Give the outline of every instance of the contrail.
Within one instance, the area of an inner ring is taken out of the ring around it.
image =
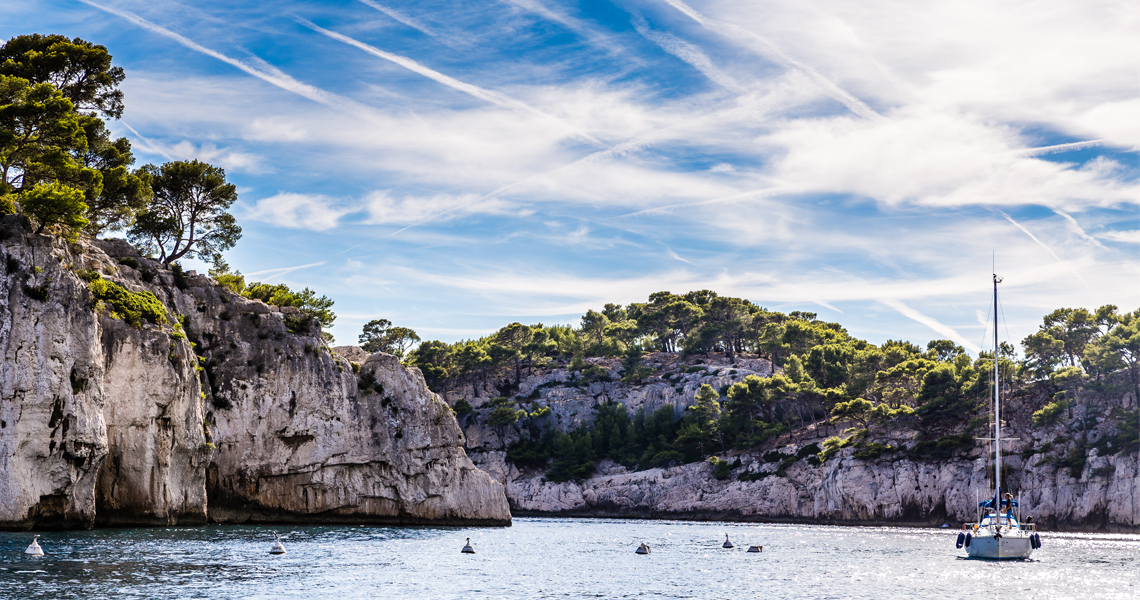
[[[164,157],[168,161],[174,161],[175,159],[150,140],[142,135],[125,121],[122,120],[118,121],[129,130],[152,151]]]
[[[576,135],[600,146],[608,146],[604,142],[524,103],[499,92],[482,88],[459,80],[429,68],[409,58],[379,49],[339,33],[325,29],[300,17],[295,17],[299,23],[321,34],[364,51],[369,54],[391,62],[444,85],[484,101],[505,108],[523,110],[556,123],[560,126],[568,129]]]
[[[421,24],[416,20],[390,8],[384,6],[377,3],[372,0],[359,0],[364,4],[382,13],[396,21],[402,24],[417,30],[431,37],[439,37],[439,34]]]
[[[978,354],[981,349],[976,345],[952,328],[918,311],[895,299],[879,299],[881,303],[897,311],[904,316],[922,324],[951,340]]]
[[[714,65],[707,55],[697,47],[669,34],[651,30],[643,19],[638,19],[634,24],[636,31],[642,36],[655,44],[668,53],[687,63],[705,76],[709,80],[727,89],[738,93],[745,91],[744,87]]]
[[[588,39],[592,42],[606,49],[611,55],[619,53],[623,48],[612,43],[608,36],[600,33],[579,20],[557,12],[548,8],[536,0],[502,0],[503,2],[536,14],[548,20],[556,22],[570,30]]]
[[[733,202],[746,200],[752,198],[763,198],[797,192],[797,187],[787,186],[779,186],[756,190],[752,190],[718,198],[655,207],[621,215],[614,218],[626,218],[669,211],[673,209]]]
[[[1077,150],[1101,145],[1106,141],[1102,139],[1093,140],[1040,147],[1019,150],[1013,153],[1022,156],[1032,156]]]
[[[265,283],[277,277],[282,276],[297,270],[324,265],[327,261],[320,262],[290,267],[270,269],[244,274],[247,277],[252,277],[271,273],[272,275],[266,278],[262,283]]]
[[[744,43],[760,54],[772,59],[786,67],[802,72],[822,88],[827,95],[843,104],[854,113],[868,119],[879,120],[884,118],[863,102],[809,66],[787,55],[770,41],[756,34],[729,23],[725,23],[706,17],[680,0],[662,0],[707,29],[738,42]]]
[[[669,132],[687,127],[712,119],[752,109],[758,105],[776,105],[775,97],[779,95],[774,91],[756,101],[724,111],[720,111],[704,115],[690,121],[669,126],[637,137],[604,150],[600,150],[561,166],[500,187],[472,201],[467,207],[476,205],[488,199],[496,197],[511,189],[533,182],[541,178],[556,174],[579,165],[597,162],[639,149],[657,140],[667,138]],[[339,253],[344,253],[370,242],[391,237],[414,227],[424,224],[461,208],[456,206],[428,217],[394,232],[359,243]],[[638,214],[697,204],[716,203],[737,199],[737,195],[732,197],[655,208],[622,216],[634,216]],[[739,196],[755,194],[764,190],[743,193]]]
[[[1071,270],[1076,277],[1082,281],[1085,285],[1091,289],[1091,285],[1081,277],[1080,273],[1074,269],[1057,255],[1053,251],[1026,228],[1014,220],[1007,214],[999,210],[998,212],[1007,220],[1027,235],[1039,245],[1045,249],[1060,263]]]
[[[359,116],[371,117],[372,108],[354,101],[301,82],[275,69],[273,73],[267,73],[243,62],[203,46],[183,36],[144,19],[131,12],[100,5],[90,0],[78,0],[83,3],[126,20],[144,29],[171,39],[187,48],[217,59],[259,79],[285,90],[322,104],[347,112],[353,113]]]
[[[1067,220],[1078,235],[1094,245],[1103,249],[1107,249],[1101,242],[1087,233],[1071,215],[1057,209],[1053,209],[1055,213],[1061,216]]]

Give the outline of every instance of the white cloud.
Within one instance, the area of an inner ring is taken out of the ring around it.
[[[1133,243],[1140,244],[1140,230],[1122,230],[1118,231],[1106,231],[1099,234],[1102,237],[1116,242]]]
[[[283,227],[323,231],[336,227],[341,217],[354,211],[354,209],[341,206],[334,199],[324,196],[283,192],[257,201],[255,205],[247,210],[243,216]]]

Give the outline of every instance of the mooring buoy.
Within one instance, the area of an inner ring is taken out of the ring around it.
[[[728,535],[726,532],[726,539],[724,543],[722,545],[723,548],[734,548],[733,544],[730,540]]]
[[[651,552],[650,548],[646,543],[641,543],[635,552],[637,554],[650,554]]]
[[[272,532],[274,533],[275,540],[269,552],[271,554],[286,554],[287,552],[282,543],[279,536],[276,532]]]
[[[466,540],[466,544],[462,547],[461,553],[467,553],[474,554],[475,552],[470,542],[469,536]]]
[[[754,546],[750,546],[747,552],[762,552],[763,550],[763,546],[759,546],[753,545]]]
[[[39,556],[43,556],[45,554],[37,541],[40,535],[35,535],[31,544],[27,548],[24,553],[27,555]]]

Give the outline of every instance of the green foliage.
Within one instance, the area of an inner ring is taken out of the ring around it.
[[[78,157],[89,149],[84,126],[96,117],[86,117],[75,112],[73,104],[49,83],[31,83],[27,80],[0,74],[0,174],[0,196],[15,192],[17,202],[24,204],[23,194],[43,184],[58,184],[73,190],[99,192],[102,185],[99,171],[85,166]]]
[[[1032,414],[1031,421],[1034,426],[1042,427],[1056,424],[1063,416],[1069,405],[1064,399],[1060,399],[1046,404],[1046,405]]]
[[[969,433],[964,433],[953,435],[947,435],[935,440],[919,440],[911,451],[912,456],[920,458],[945,460],[973,448],[975,443],[974,436]]]
[[[10,195],[0,193],[0,216],[11,214],[15,214],[17,210],[13,197]]]
[[[589,431],[584,428],[579,428],[567,434],[556,437],[552,454],[554,460],[545,475],[546,479],[555,482],[563,482],[573,480],[580,481],[592,475],[596,467],[593,439]]]
[[[136,270],[139,269],[139,262],[135,259],[131,257],[124,257],[117,260],[118,264],[126,266]]]
[[[111,309],[112,317],[121,319],[135,326],[140,326],[144,319],[154,324],[164,324],[168,322],[166,307],[150,291],[131,292],[113,282],[99,278],[88,283],[88,287],[95,299]]]
[[[241,230],[233,216],[226,212],[237,198],[236,186],[226,183],[224,170],[197,160],[169,162],[159,167],[149,165],[142,168],[145,175],[150,178],[153,195],[146,207],[138,215],[128,235],[130,240],[145,251],[158,253],[163,264],[168,265],[184,256],[191,258],[197,257],[213,261],[220,259],[221,253],[233,247],[241,236]]]
[[[711,455],[706,461],[713,467],[713,474],[716,479],[721,480],[727,479],[732,469],[740,466],[740,461],[738,458],[734,463]]]
[[[35,84],[49,84],[61,91],[61,95],[71,101],[77,110],[97,111],[114,118],[120,118],[123,111],[122,92],[116,88],[125,77],[122,67],[111,67],[112,57],[104,46],[90,43],[78,38],[69,39],[61,35],[31,34],[16,36],[0,47],[0,75],[18,77]]]
[[[260,300],[269,304],[279,306],[289,306],[297,308],[303,313],[310,315],[319,322],[320,326],[329,327],[335,321],[336,315],[331,310],[334,302],[326,296],[317,297],[315,292],[307,287],[299,291],[294,291],[284,284],[251,283],[245,290],[242,295],[248,298]]]
[[[873,460],[887,453],[898,450],[892,446],[875,442],[856,443],[856,451],[853,453],[853,457],[860,460]]]
[[[85,217],[87,206],[84,202],[83,192],[58,182],[39,184],[25,192],[21,198],[21,206],[25,214],[39,221],[39,227],[35,233],[40,233],[48,226],[59,225],[69,239],[74,239],[74,231],[89,223]]]
[[[410,328],[393,326],[387,319],[371,320],[363,326],[363,332],[359,337],[361,348],[367,352],[383,352],[403,358],[406,351],[416,342],[420,342],[420,337]],[[433,344],[443,344],[438,341]]]
[[[209,276],[222,287],[238,295],[243,295],[247,288],[245,277],[238,271],[232,271],[227,263],[220,256],[215,259],[213,267],[208,272]]]
[[[849,446],[855,443],[857,436],[853,435],[847,438],[831,437],[824,441],[824,446],[823,450],[818,456],[821,462],[824,462],[844,448]]]
[[[488,423],[493,426],[497,426],[501,427],[514,424],[522,417],[527,415],[526,410],[516,410],[509,406],[500,406],[493,409],[488,416]]]

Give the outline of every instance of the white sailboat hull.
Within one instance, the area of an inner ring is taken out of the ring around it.
[[[967,551],[970,558],[1002,560],[1003,559],[1027,559],[1033,551],[1029,535],[1009,535],[996,538],[991,535],[973,536]]]

